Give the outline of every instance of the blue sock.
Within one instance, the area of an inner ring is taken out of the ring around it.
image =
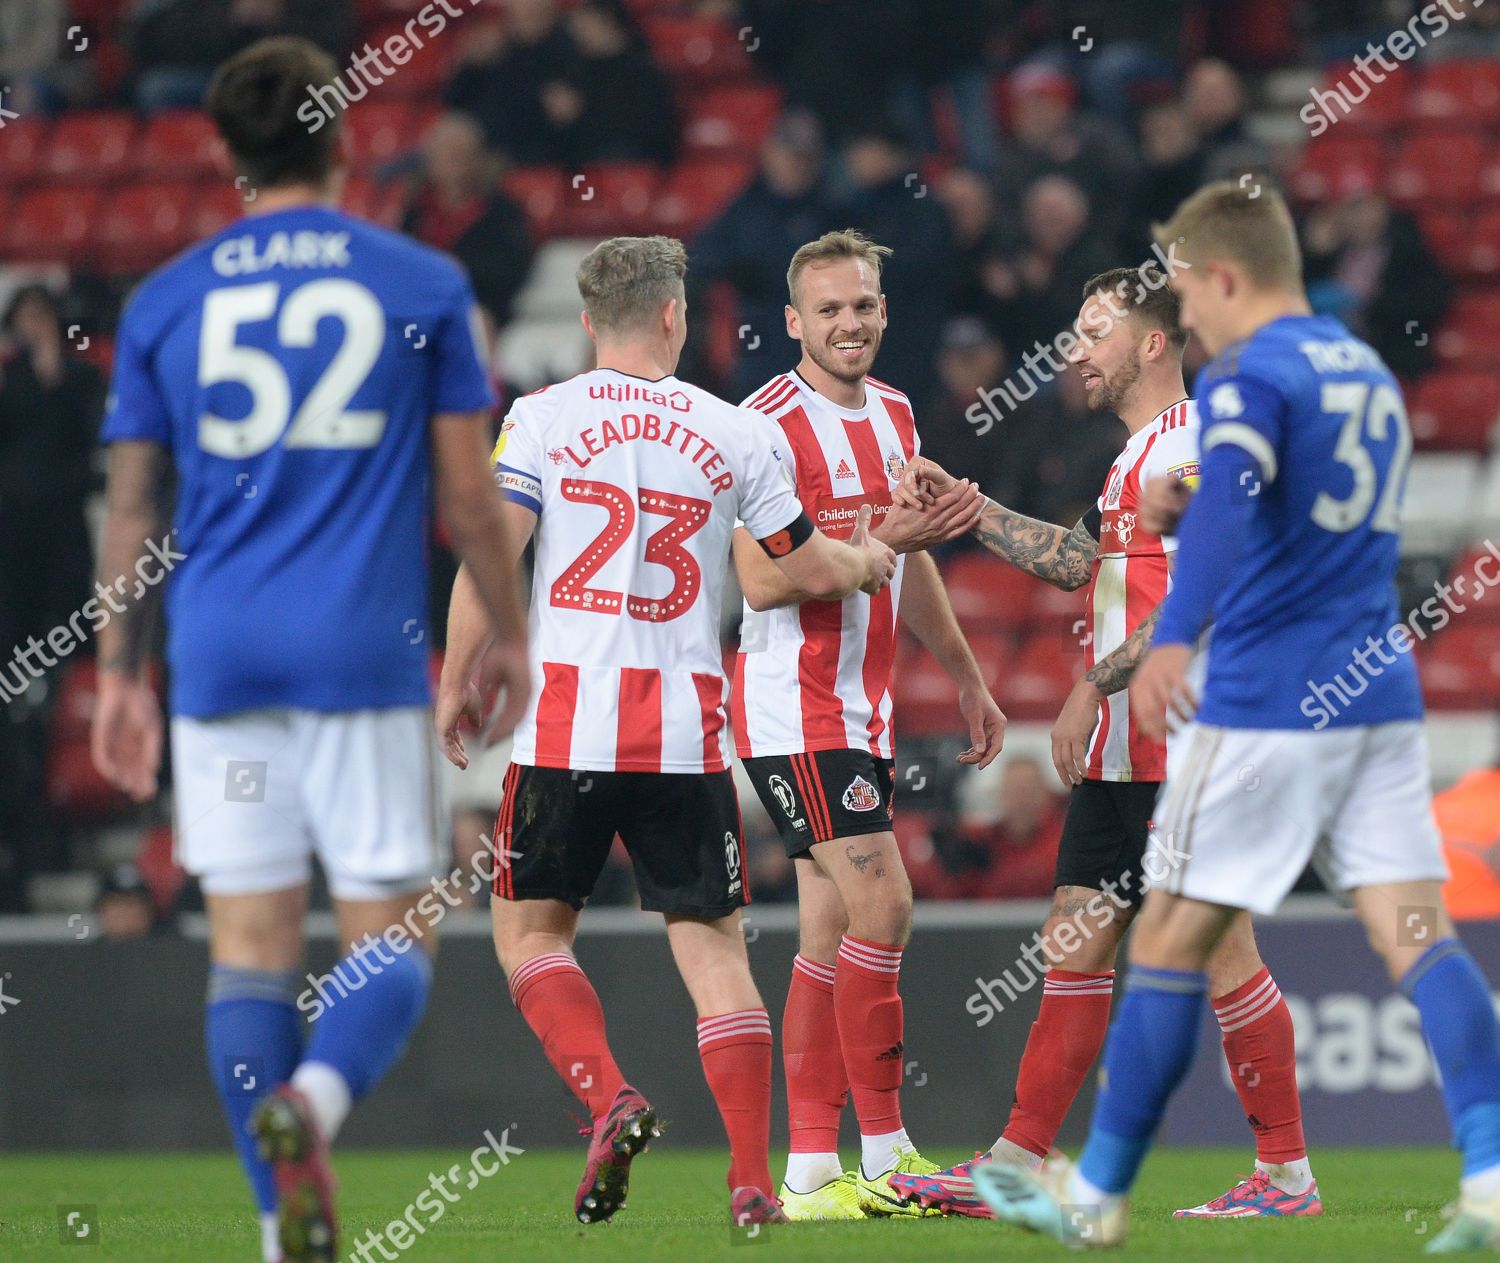
[[[220,1097],[236,1148],[262,1214],[275,1211],[277,1200],[271,1169],[258,1155],[246,1125],[255,1106],[271,1088],[288,1080],[301,1057],[303,1023],[294,1003],[299,975],[214,965],[210,972],[205,1020],[206,1047],[210,1073]]]
[[[1111,1028],[1104,1056],[1104,1078],[1094,1109],[1090,1134],[1079,1163],[1080,1174],[1091,1184],[1109,1193],[1124,1194],[1131,1187],[1173,1093],[1187,1073],[1195,1054],[1207,984],[1205,973],[1132,967],[1128,976],[1125,994]]]
[[[1423,1029],[1442,1080],[1442,1090],[1456,1146],[1461,1151],[1465,1176],[1500,1165],[1500,1036],[1489,985],[1477,965],[1457,939],[1447,939],[1431,947],[1401,980],[1400,989],[1419,1008]]]
[[[432,982],[432,964],[426,951],[409,940],[404,951],[396,951],[384,939],[369,939],[338,964],[333,974],[343,983],[313,1024],[313,1035],[304,1060],[323,1062],[338,1070],[348,1084],[353,1101],[367,1095],[398,1060],[424,1011]]]

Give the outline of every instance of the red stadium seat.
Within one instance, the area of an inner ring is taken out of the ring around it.
[[[1488,549],[1475,546],[1454,562],[1449,577],[1450,582],[1462,578],[1462,582],[1455,590],[1459,599],[1467,605],[1462,616],[1464,623],[1476,621],[1487,623],[1491,629],[1491,637],[1495,635],[1495,624],[1500,623],[1500,587],[1485,588],[1476,578],[1483,579],[1493,576],[1500,565]],[[1476,566],[1483,559],[1488,559],[1476,570]]]
[[[194,192],[190,214],[190,238],[196,240],[212,235],[244,214],[247,208],[239,191],[224,180],[213,180],[199,186]]]
[[[1386,159],[1386,147],[1379,138],[1334,130],[1306,147],[1290,177],[1289,186],[1294,196],[1305,201],[1316,201],[1345,194],[1356,188],[1378,188]]]
[[[1485,158],[1485,140],[1480,134],[1468,131],[1439,132],[1423,131],[1410,136],[1399,148],[1386,171],[1386,192],[1396,203],[1407,207],[1420,208],[1431,202],[1466,203],[1475,200],[1480,193],[1479,177]]]
[[[94,262],[107,273],[144,272],[160,263],[189,242],[191,229],[191,216],[196,190],[192,184],[143,183],[129,186],[106,194],[95,222],[91,252]]]
[[[515,167],[505,174],[502,181],[503,190],[523,207],[534,236],[540,239],[556,234],[558,217],[563,204],[565,187],[562,172],[556,166]]]
[[[753,33],[744,42],[738,38],[739,28],[713,18],[687,17],[652,18],[643,25],[659,64],[672,76],[719,83],[733,79],[750,77],[753,73],[753,60],[747,49],[753,38]]]
[[[904,657],[894,676],[894,720],[898,736],[902,739],[919,736],[958,734],[963,732],[964,724],[958,709],[958,689],[946,673],[924,650],[917,650]]]
[[[352,158],[356,167],[375,166],[389,162],[417,145],[431,116],[430,112],[425,115],[407,101],[367,101],[350,106],[344,117],[344,125],[348,135]]]
[[[1493,625],[1457,620],[1434,637],[1419,658],[1423,689],[1429,708],[1446,710],[1471,710],[1492,708],[1500,703],[1500,644]]]
[[[1496,421],[1500,416],[1500,374],[1455,370],[1429,374],[1418,383],[1410,403],[1410,418],[1413,435],[1419,448],[1483,451],[1489,447]]]
[[[1453,368],[1485,369],[1500,365],[1500,289],[1462,295],[1455,303],[1436,338],[1434,349],[1440,361]],[[1500,268],[1500,253],[1494,262]]]
[[[965,631],[971,635],[985,629],[1017,628],[1023,625],[1038,581],[985,552],[960,554],[943,566],[943,578],[953,609]]]
[[[135,162],[139,125],[134,115],[121,111],[83,111],[63,115],[54,125],[42,155],[41,172],[53,179],[108,182],[130,172]]]
[[[1500,199],[1500,145],[1489,147],[1484,156],[1477,177],[1477,182],[1480,196],[1492,202]]]
[[[997,702],[1010,719],[1044,722],[1053,721],[1076,681],[1083,674],[1085,657],[1081,646],[1076,647],[1061,634],[1042,632],[1034,635],[1026,641],[1012,669],[1000,677],[995,685]]]
[[[50,124],[41,119],[22,117],[8,121],[0,131],[0,169],[7,183],[13,186],[31,179],[39,170]]]
[[[690,236],[711,221],[749,185],[754,175],[754,164],[747,160],[721,160],[683,162],[670,172],[654,212],[663,230],[682,236]]]
[[[214,174],[216,170],[215,158],[220,142],[211,119],[200,111],[165,111],[148,120],[140,146],[137,165],[140,174],[154,179],[177,178]]]
[[[406,190],[402,183],[395,181],[378,183],[365,176],[354,175],[346,182],[341,206],[350,213],[389,227],[396,227],[400,222],[405,208]]]
[[[684,136],[689,151],[732,151],[742,155],[755,150],[771,129],[780,110],[780,93],[773,87],[755,83],[711,89],[690,99],[684,112],[687,118]]]
[[[574,174],[565,181],[563,205],[560,212],[562,230],[569,235],[587,236],[640,230],[648,226],[661,176],[656,167],[644,164],[621,163],[595,166]]]
[[[1450,208],[1440,208],[1420,213],[1418,217],[1424,240],[1445,272],[1455,275],[1469,274],[1472,253],[1471,220],[1466,212]]]
[[[375,29],[367,31],[363,38],[374,48],[381,48],[393,36],[400,35],[409,49],[408,59],[380,84],[378,91],[383,101],[406,100],[424,102],[438,97],[452,67],[458,45],[446,29],[440,34],[418,23],[412,30],[421,47],[407,34],[408,19],[383,22]],[[418,0],[409,10],[413,14],[424,6],[425,0]],[[394,59],[384,54],[384,59],[394,65]],[[442,11],[434,6],[434,13]]]
[[[1429,65],[1408,97],[1408,115],[1415,120],[1450,119],[1489,126],[1500,124],[1500,64],[1490,60],[1454,60]]]
[[[99,199],[99,190],[91,186],[50,187],[31,190],[18,196],[12,215],[0,224],[0,256],[12,261],[53,261],[77,262],[87,246],[92,216]]]
[[[1354,79],[1355,67],[1351,64],[1328,70],[1319,89],[1320,93],[1344,91],[1342,85],[1353,84],[1352,93],[1358,95],[1360,82],[1366,82],[1369,90],[1363,100],[1352,104],[1353,108],[1346,114],[1337,100],[1330,101],[1325,111],[1338,119],[1339,130],[1385,133],[1400,126],[1406,117],[1408,99],[1414,76],[1404,68],[1385,73],[1384,82],[1377,84],[1361,76],[1358,82]]]

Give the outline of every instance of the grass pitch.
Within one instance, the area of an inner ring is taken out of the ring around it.
[[[344,1236],[340,1256],[438,1263],[581,1260],[752,1263],[756,1260],[947,1260],[1069,1257],[1052,1243],[986,1222],[947,1219],[799,1225],[763,1229],[755,1239],[729,1226],[723,1153],[673,1149],[669,1136],[637,1162],[628,1207],[612,1224],[583,1228],[570,1210],[585,1151],[528,1151],[480,1182],[401,1252],[390,1242],[356,1257],[350,1251],[367,1230],[382,1228],[427,1190],[429,1175],[458,1163],[468,1171],[468,1154],[456,1151],[347,1151],[338,1156]],[[157,1155],[0,1155],[0,1259],[98,1263],[259,1263],[258,1238],[240,1171],[230,1154]],[[1169,1149],[1157,1153],[1146,1167],[1135,1203],[1128,1254],[1141,1258],[1235,1263],[1415,1259],[1440,1224],[1439,1210],[1455,1194],[1458,1158],[1445,1150],[1317,1150],[1313,1156],[1328,1214],[1317,1220],[1246,1222],[1172,1222],[1170,1210],[1217,1195],[1248,1162],[1242,1151]],[[933,1152],[934,1160],[950,1161],[967,1155]]]

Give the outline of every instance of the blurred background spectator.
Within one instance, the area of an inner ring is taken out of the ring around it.
[[[567,27],[577,50],[577,59],[567,80],[553,88],[547,107],[554,120],[561,120],[564,162],[576,166],[602,162],[646,162],[669,165],[677,154],[677,126],[670,83],[653,61],[649,46],[621,0],[588,0],[570,13]]]
[[[820,127],[806,111],[788,111],[761,147],[759,171],[752,181],[692,242],[690,257],[690,307],[698,312],[706,312],[709,289],[722,284],[732,295],[732,321],[736,330],[736,363],[727,393],[736,402],[797,362],[799,351],[786,334],[784,312],[788,299],[786,277],[789,260],[799,246],[819,235],[830,216],[822,185],[823,153]],[[694,321],[700,340],[708,329],[706,322]]]
[[[197,107],[214,69],[227,57],[258,39],[271,35],[300,35],[320,45],[341,64],[346,61],[354,42],[354,18],[351,0],[319,0],[315,3],[295,0],[138,0],[133,15],[130,43],[135,79],[134,101],[138,109],[148,114],[164,109]]]
[[[511,319],[513,303],[530,270],[532,249],[524,210],[498,187],[499,160],[485,150],[483,131],[473,118],[455,111],[439,118],[423,137],[421,170],[401,225],[404,231],[426,243],[455,256],[467,269],[477,297],[495,325],[503,325]]]
[[[57,112],[70,104],[78,104],[86,95],[93,81],[92,61],[74,54],[66,40],[65,29],[68,25],[68,7],[64,0],[7,0],[0,8],[0,82],[8,91],[7,107],[21,115]]]

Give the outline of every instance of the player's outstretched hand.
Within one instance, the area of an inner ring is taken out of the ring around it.
[[[1199,703],[1188,683],[1187,676],[1193,653],[1190,645],[1168,644],[1151,649],[1131,679],[1129,689],[1131,709],[1146,736],[1154,740],[1163,740],[1169,728],[1192,719]]]
[[[106,780],[138,802],[147,802],[157,794],[163,735],[162,713],[155,692],[145,681],[112,670],[101,670],[98,677],[98,691],[91,727],[91,755],[95,767]]]
[[[890,583],[896,568],[896,554],[888,545],[870,533],[872,510],[869,505],[864,505],[859,511],[854,529],[848,542],[851,546],[863,553],[866,564],[866,580],[861,586],[861,590],[873,596]]]
[[[1008,720],[983,685],[972,689],[960,690],[959,708],[970,728],[971,746],[957,756],[957,763],[983,768],[988,766],[1001,751]]]
[[[892,493],[893,502],[911,509],[919,509],[933,504],[944,492],[951,490],[956,480],[935,462],[925,457],[918,457],[907,464],[900,481]]]
[[[513,732],[524,716],[531,692],[530,661],[526,643],[524,639],[504,642],[493,642],[482,657],[478,673],[478,680],[482,694],[489,697],[491,689],[498,689],[496,704],[489,718],[480,722],[480,738],[486,748],[494,745]]]
[[[1071,692],[1051,731],[1052,761],[1063,785],[1070,789],[1085,780],[1088,747],[1098,720],[1101,703],[1098,689],[1087,678],[1079,680]],[[1132,682],[1132,691],[1137,686]]]
[[[1181,479],[1168,476],[1158,476],[1151,479],[1143,490],[1140,501],[1139,521],[1142,528],[1156,535],[1173,535],[1193,495],[1193,490]]]
[[[976,485],[967,480],[951,481],[950,487],[926,506],[916,510],[893,494],[892,506],[878,528],[876,535],[899,554],[920,551],[971,532],[978,523],[986,502]]]

